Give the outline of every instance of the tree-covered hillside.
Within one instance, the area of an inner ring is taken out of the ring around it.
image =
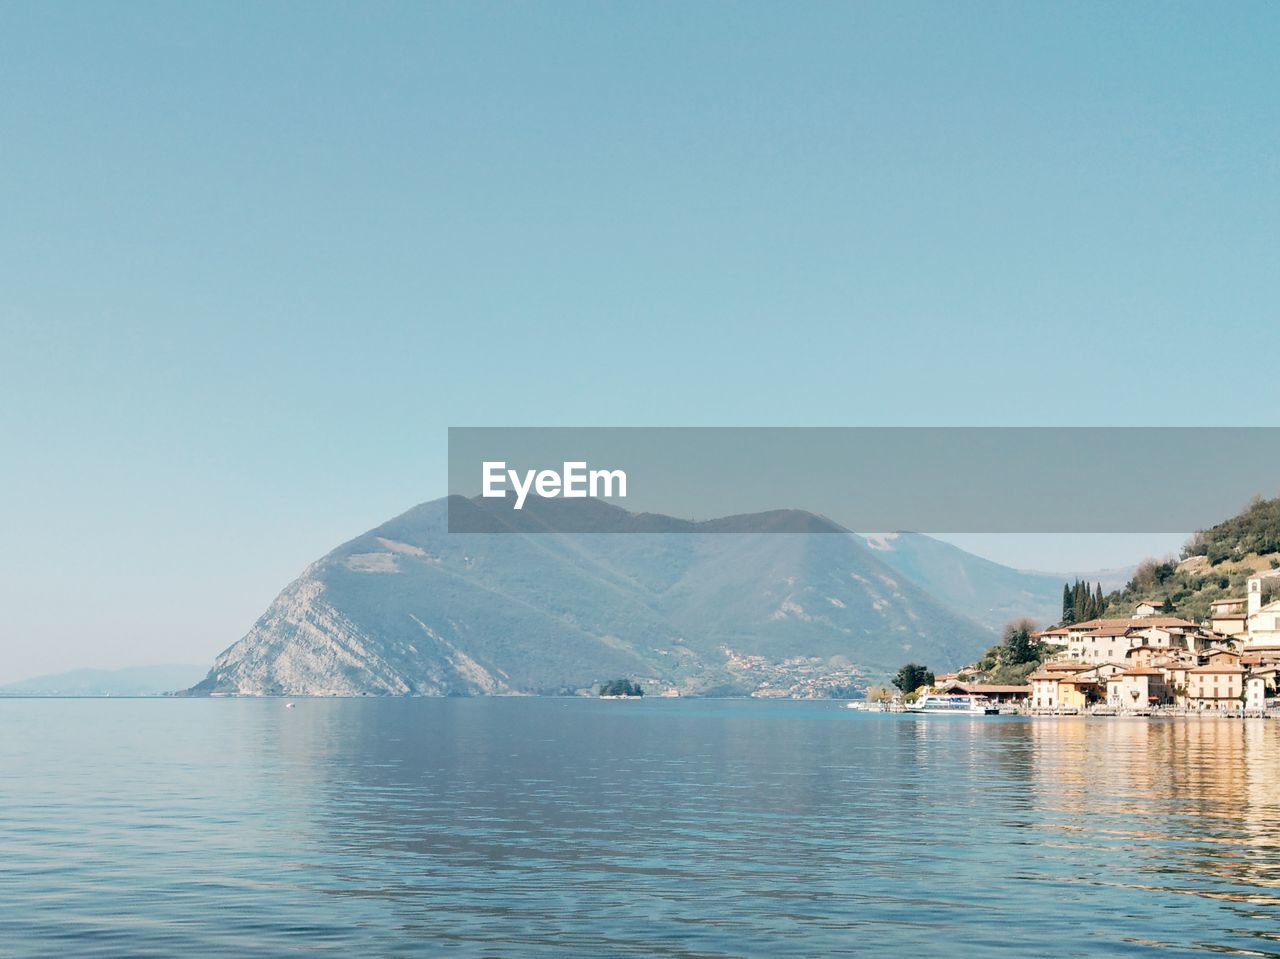
[[[1133,577],[1126,586],[1105,596],[1099,616],[1119,618],[1130,616],[1138,603],[1144,600],[1164,600],[1174,615],[1198,623],[1209,617],[1211,603],[1219,599],[1245,597],[1247,579],[1256,572],[1280,568],[1280,498],[1268,500],[1257,498],[1240,514],[1192,536],[1183,549],[1181,561],[1148,559],[1139,565]],[[1064,616],[1069,598],[1079,595],[1079,584],[1073,589],[1069,583],[1064,590]]]
[[[1227,561],[1240,561],[1250,554],[1265,555],[1280,553],[1280,497],[1269,500],[1257,497],[1244,512],[1209,529],[1197,532],[1183,549],[1183,557],[1204,556],[1215,566]]]
[[[977,676],[962,675],[962,679],[975,678],[988,683],[1018,685],[1026,683],[1027,677],[1037,670],[1050,651],[1050,647],[1035,639],[1037,624],[1030,619],[1022,618],[1005,623],[1001,636],[1001,643],[991,647],[977,663],[978,671]]]
[[[1247,579],[1254,573],[1251,567],[1226,564],[1214,567],[1201,560],[1183,562],[1147,560],[1140,564],[1133,579],[1124,589],[1113,592],[1107,597],[1103,616],[1118,618],[1131,616],[1136,605],[1146,599],[1164,600],[1174,615],[1193,622],[1200,622],[1209,616],[1211,602],[1219,599],[1244,597]]]

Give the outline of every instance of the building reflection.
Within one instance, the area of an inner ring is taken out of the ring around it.
[[[1277,829],[1280,825],[1280,724],[1253,719],[1106,719],[1060,718],[1033,720],[1027,727],[1035,749],[1031,791],[1047,844],[1059,843],[1094,870],[1095,881],[1152,888],[1244,904],[1280,906],[1280,865]]]

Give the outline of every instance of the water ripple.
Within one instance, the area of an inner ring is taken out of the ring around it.
[[[1280,724],[1206,719],[1169,721],[985,719],[859,715],[827,704],[504,700],[301,701],[293,711],[274,701],[0,701],[0,954],[23,956],[233,956],[339,952],[358,955],[767,957],[902,955],[932,950],[996,956],[1280,955]]]

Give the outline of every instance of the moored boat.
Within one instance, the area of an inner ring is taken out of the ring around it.
[[[913,713],[964,715],[983,715],[998,714],[998,707],[984,696],[969,694],[949,694],[927,693],[921,695],[916,701],[905,706],[906,711]]]

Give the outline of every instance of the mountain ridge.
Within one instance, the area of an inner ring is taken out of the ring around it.
[[[1016,569],[968,552],[953,544],[920,533],[896,532],[864,536],[869,545],[885,563],[951,608],[994,632],[1011,619],[1028,617],[1043,625],[1057,622],[1061,615],[1063,582],[1074,578],[1099,579],[1108,585],[1127,581],[1134,567],[1090,573],[1056,573]]]
[[[39,696],[62,697],[93,696],[153,696],[169,694],[186,687],[205,670],[203,666],[190,664],[156,664],[144,666],[109,669],[80,668],[32,677],[0,686],[0,696]]]
[[[911,657],[958,665],[990,642],[986,629],[947,608],[879,560],[860,538],[817,514],[787,509],[697,522],[598,504],[608,528],[634,530],[626,535],[531,533],[546,522],[536,509],[516,515],[480,501],[444,498],[419,505],[328,552],[284,589],[246,636],[219,655],[207,677],[188,692],[195,695],[460,695],[576,692],[619,674],[641,678],[691,694],[735,684],[749,692],[750,678],[731,673],[738,653],[778,663],[797,656],[854,663],[869,673],[884,674]],[[491,511],[510,533],[447,534],[449,508]]]

